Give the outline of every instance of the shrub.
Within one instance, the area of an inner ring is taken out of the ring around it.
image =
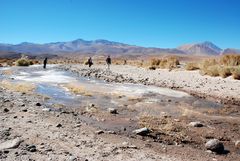
[[[33,61],[29,61],[29,65],[33,65],[35,63]]]
[[[236,68],[235,68],[232,74],[234,79],[240,80],[240,67]]]
[[[232,75],[232,68],[228,67],[220,67],[219,70],[219,75],[223,78],[225,78]]]
[[[223,55],[220,59],[220,63],[226,66],[236,66],[240,65],[240,55],[232,54],[228,54],[230,55]]]
[[[161,59],[157,59],[155,58],[150,60],[150,65],[149,69],[159,68],[166,69],[166,68],[168,69],[172,69],[178,67],[176,66],[180,64],[178,59],[176,58],[178,57],[172,56],[167,58]]]
[[[207,68],[206,68],[205,72],[206,74],[214,77],[219,76],[219,65],[213,65],[215,66],[210,66]]]
[[[22,59],[18,59],[16,62],[16,65],[19,66],[29,66],[30,65],[30,61],[29,60],[25,58],[20,58]]]
[[[195,63],[187,63],[185,67],[186,70],[196,70],[200,69],[199,66],[199,64]]]
[[[159,66],[161,62],[161,59],[157,59],[155,58],[150,60],[150,65],[153,66]]]
[[[167,59],[163,59],[160,63],[159,65],[161,69],[162,67],[163,69],[166,68],[167,64]]]

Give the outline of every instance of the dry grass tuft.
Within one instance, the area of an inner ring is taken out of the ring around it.
[[[220,76],[223,78],[225,78],[232,75],[232,72],[233,68],[229,67],[225,67],[221,66],[223,67],[219,67],[218,71]]]
[[[170,57],[161,59],[157,59],[155,58],[151,59],[149,65],[151,66],[147,67],[152,70],[157,69],[155,68],[170,69],[177,68],[178,65],[180,65],[178,58],[174,56],[172,56]]]
[[[13,75],[13,71],[11,70],[3,70],[2,73],[4,75]]]
[[[235,68],[233,72],[232,73],[234,79],[240,80],[240,66],[236,68]]]
[[[18,59],[16,62],[16,65],[19,66],[29,66],[30,65],[30,61],[29,60],[25,58],[20,58],[22,59]]]
[[[200,74],[212,76],[214,77],[219,76],[219,65],[215,65],[211,66],[208,66],[200,69],[202,70],[200,72],[202,73]]]
[[[26,93],[31,93],[36,89],[35,85],[27,83],[21,83],[5,81],[1,81],[0,84],[1,87],[8,89],[12,91]]]
[[[74,84],[73,84],[69,83],[71,84],[66,84],[65,87],[71,91],[73,93],[82,95],[87,96],[92,96],[92,94],[87,91],[85,87],[80,85]]]
[[[240,65],[240,55],[232,54],[228,54],[230,55],[223,55],[220,59],[220,63],[225,66],[236,66]]]
[[[197,63],[192,63],[194,62],[190,63],[187,63],[185,67],[186,70],[196,70],[200,69],[199,64]]]
[[[200,72],[202,75],[206,75],[213,76],[213,77],[220,76],[223,78],[224,78],[228,77],[232,75],[234,79],[236,79],[240,80],[240,55],[235,55],[231,54],[233,55],[223,55],[219,60],[213,59],[204,60],[203,62],[196,64],[198,63],[188,63],[185,68],[187,70],[194,70],[200,68]]]
[[[139,124],[144,127],[147,127],[154,131],[161,132],[166,134],[175,133],[184,133],[185,129],[183,126],[176,122],[175,123],[171,117],[157,117],[145,115],[146,116],[141,116],[139,120]]]

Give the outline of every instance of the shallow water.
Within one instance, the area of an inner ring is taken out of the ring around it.
[[[93,79],[89,79],[81,77],[77,77],[74,75],[65,71],[58,70],[54,65],[50,65],[47,69],[43,69],[41,66],[21,67],[15,67],[10,69],[15,73],[13,77],[15,81],[29,82],[36,85],[36,92],[39,94],[45,95],[51,98],[47,103],[50,104],[60,104],[77,108],[86,106],[91,103],[92,103],[104,110],[110,107],[118,108],[120,106],[126,106],[138,112],[135,113],[142,114],[158,115],[164,112],[166,112],[172,115],[184,115],[185,113],[183,109],[186,108],[201,111],[207,110],[213,108],[220,108],[223,106],[220,104],[191,96],[187,93],[175,90],[153,86],[147,86],[138,84],[118,83],[109,83],[102,81]],[[75,94],[69,91],[65,86],[69,84],[79,87],[83,87],[85,92],[87,92],[91,95]]]

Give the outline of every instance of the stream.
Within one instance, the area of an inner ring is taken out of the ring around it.
[[[119,83],[109,83],[101,80],[91,79],[80,77],[66,71],[62,71],[57,68],[56,65],[49,65],[47,69],[43,69],[42,66],[36,65],[29,67],[21,67],[1,68],[0,72],[11,70],[14,74],[0,76],[1,80],[9,79],[13,82],[20,82],[29,83],[35,86],[35,93],[46,96],[50,99],[45,99],[45,104],[49,106],[49,107],[57,104],[66,107],[83,109],[91,104],[103,111],[107,111],[110,108],[120,109],[119,110],[118,120],[115,119],[115,124],[111,120],[111,124],[122,126],[127,118],[135,118],[143,115],[158,116],[164,113],[176,117],[192,114],[200,114],[204,115],[210,109],[220,109],[224,105],[192,96],[184,92],[170,89],[153,86],[148,86],[139,84]],[[92,120],[87,120],[87,122],[92,122]],[[74,92],[75,89],[78,92]]]

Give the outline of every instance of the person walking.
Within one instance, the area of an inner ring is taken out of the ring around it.
[[[49,58],[45,58],[43,62],[43,67],[45,70],[47,63],[47,59]]]
[[[93,62],[91,57],[90,56],[87,62],[87,64],[89,65],[89,69],[93,64]]]
[[[108,56],[106,60],[107,66],[107,67],[110,71],[111,60],[110,56]]]

